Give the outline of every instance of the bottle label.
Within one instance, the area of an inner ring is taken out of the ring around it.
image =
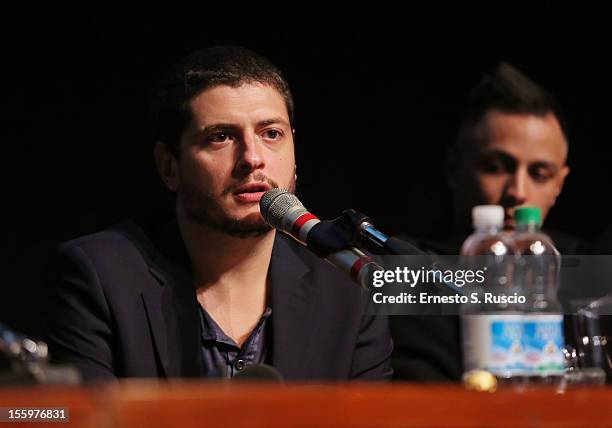
[[[524,357],[522,345],[522,338],[523,324],[521,315],[515,314],[488,314],[486,315],[471,315],[463,317],[463,336],[465,365],[466,371],[474,369],[484,369],[499,377],[507,377],[524,373]]]
[[[565,361],[563,353],[564,344],[563,327],[563,316],[560,314],[535,314],[525,316],[523,330],[523,338],[522,342],[525,354],[525,362],[526,368],[530,374],[551,375],[563,375],[565,368]]]

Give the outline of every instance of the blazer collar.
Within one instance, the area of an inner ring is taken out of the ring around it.
[[[273,335],[272,348],[272,364],[285,378],[298,379],[306,377],[307,371],[305,364],[309,361],[308,354],[312,348],[311,343],[316,315],[313,309],[317,298],[317,291],[310,280],[311,269],[298,254],[297,244],[293,243],[290,238],[281,233],[277,232],[270,265],[272,320]]]

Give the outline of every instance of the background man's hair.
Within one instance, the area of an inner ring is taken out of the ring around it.
[[[489,111],[495,110],[511,114],[525,114],[543,116],[549,113],[554,114],[560,124],[567,142],[567,127],[559,107],[553,95],[532,80],[515,67],[502,62],[495,71],[484,76],[471,92],[469,96],[460,129],[458,144],[472,141],[474,129]]]
[[[207,89],[221,85],[235,87],[250,83],[259,83],[266,84],[278,91],[284,99],[291,123],[293,123],[294,103],[288,84],[280,71],[266,58],[245,48],[234,46],[216,46],[190,54],[173,67],[171,71],[164,77],[154,92],[151,108],[152,112],[154,141],[164,142],[168,148],[176,157],[180,154],[179,145],[181,136],[191,119],[191,113],[188,105],[190,100]]]

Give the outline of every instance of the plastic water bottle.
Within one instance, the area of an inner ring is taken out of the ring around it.
[[[462,326],[465,373],[478,369],[486,370],[495,376],[501,384],[521,383],[525,372],[522,344],[523,316],[523,305],[519,301],[520,293],[514,280],[517,253],[512,238],[502,231],[504,219],[504,210],[501,206],[486,205],[474,207],[472,212],[475,231],[464,243],[461,250],[462,261],[469,269],[485,269],[485,279],[478,294],[478,303],[463,305]]]
[[[560,381],[565,372],[563,318],[562,307],[557,297],[557,293],[560,271],[560,255],[550,238],[539,230],[542,222],[540,209],[535,207],[521,207],[514,212],[517,228],[513,238],[514,244],[521,255],[517,279],[527,299],[523,321],[523,333],[522,344],[524,355],[525,367],[530,383],[555,383]]]

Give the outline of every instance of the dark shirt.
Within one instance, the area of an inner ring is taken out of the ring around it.
[[[200,307],[201,330],[203,359],[206,377],[219,378],[231,378],[236,374],[249,366],[264,363],[266,359],[268,347],[268,327],[272,310],[268,305],[261,318],[241,348],[234,340],[225,334],[221,328],[207,312],[204,308]]]

